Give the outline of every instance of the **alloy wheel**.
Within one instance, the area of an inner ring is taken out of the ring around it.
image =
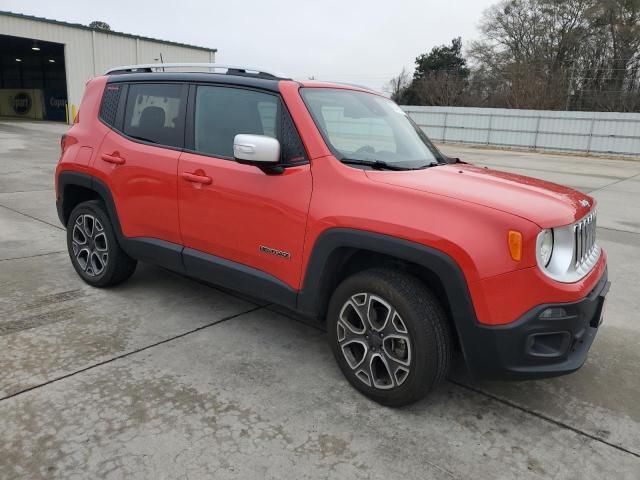
[[[402,385],[409,375],[412,361],[411,341],[405,324],[397,310],[388,302],[379,296],[369,293],[359,293],[350,297],[341,308],[337,324],[337,337],[339,349],[350,368],[361,382],[370,387],[382,390],[388,390]]]
[[[107,237],[102,223],[94,216],[89,214],[81,214],[75,221],[72,234],[72,247],[74,258],[81,270],[88,276],[93,277],[98,276],[104,271],[107,266],[109,258],[109,254]]]

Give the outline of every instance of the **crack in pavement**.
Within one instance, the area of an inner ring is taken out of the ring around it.
[[[46,221],[20,211],[2,204],[0,202],[0,207],[4,208],[15,213],[22,215],[31,219],[45,224],[60,230],[65,231],[67,229],[61,226],[52,224]]]
[[[0,258],[0,262],[15,260],[26,259],[45,256],[63,253],[67,253],[66,249],[61,251],[56,251],[44,253],[25,256],[16,257],[1,259]]]
[[[91,365],[52,379],[40,384],[32,386],[5,396],[0,398],[0,402],[4,401],[23,394],[74,376],[96,368],[139,353],[147,350],[187,336],[205,329],[256,311],[264,308],[267,306],[256,306],[245,311],[234,314],[171,337],[130,351]]]
[[[534,168],[532,167],[505,165],[481,161],[482,164],[498,170],[503,169],[523,170],[539,172],[558,175],[558,174],[600,179],[604,179],[622,181],[633,177],[624,177],[609,175],[604,175],[596,173],[587,173],[571,171],[560,171],[541,168]],[[602,189],[606,187],[598,187]]]
[[[4,191],[0,192],[0,195],[20,193],[32,193],[49,192],[54,193],[52,189],[48,188],[49,189],[44,189],[26,190],[8,191]]]
[[[185,332],[125,353],[55,378],[40,384],[32,386],[12,394],[0,398],[0,402],[46,386],[113,362],[190,335],[222,323],[262,309],[268,310],[291,320],[322,332],[327,332],[321,325],[299,319],[293,312],[283,311],[272,304],[266,305],[259,305],[245,311],[234,314]],[[539,412],[483,390],[452,379],[447,379],[447,382],[515,409],[563,429],[571,431],[576,434],[610,447],[640,459],[640,453],[634,451],[617,444],[610,442],[590,433]],[[215,287],[210,287],[217,290]]]
[[[510,400],[495,395],[477,388],[452,379],[447,379],[446,381],[461,388],[468,390],[515,409],[566,430],[569,430],[577,434],[606,445],[624,453],[640,458],[640,453],[634,451],[617,444],[610,442],[588,432],[581,430],[566,423],[529,408],[520,405]],[[318,325],[313,325],[308,322],[295,318],[294,314],[289,314],[267,305],[268,310],[281,315],[289,319],[324,332],[327,330]]]
[[[625,178],[611,183],[607,185],[594,190],[590,192],[590,194],[598,192],[603,190],[611,186],[621,183],[625,181],[634,179],[635,178],[640,176],[640,172],[636,174]]]
[[[608,227],[597,226],[597,230],[603,230],[615,232],[628,234],[635,235],[640,235],[640,232],[636,232],[625,230]]]
[[[599,442],[625,453],[640,458],[640,453],[633,451],[622,446],[608,441],[601,438],[588,432],[583,431],[564,422],[555,419],[542,413],[520,405],[510,400],[503,398],[480,389],[452,379],[447,379],[448,382],[473,392],[487,397],[493,400],[510,407],[516,409],[562,428],[572,431],[577,434],[584,436],[594,441]]]

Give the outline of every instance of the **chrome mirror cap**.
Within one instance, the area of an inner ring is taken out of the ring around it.
[[[279,141],[275,138],[263,135],[243,134],[239,134],[234,137],[233,151],[235,159],[242,163],[247,163],[259,165],[273,165],[279,163],[281,149]]]

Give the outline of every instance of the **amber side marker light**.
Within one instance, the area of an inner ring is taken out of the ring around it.
[[[522,236],[521,232],[510,230],[508,234],[508,244],[511,257],[515,261],[520,261],[522,258]]]

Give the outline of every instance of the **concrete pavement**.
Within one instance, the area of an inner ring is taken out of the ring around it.
[[[475,478],[638,478],[640,470],[640,281],[640,162],[442,146],[447,153],[472,162],[567,184],[591,193],[599,200],[599,243],[608,251],[612,286],[603,325],[584,367],[572,376],[522,383],[479,382],[472,379],[459,367],[439,390],[410,408],[388,409],[366,400],[347,384],[333,361],[323,332],[267,305],[261,305],[152,266],[142,264],[129,282],[107,291],[89,288],[77,277],[66,255],[65,234],[54,212],[53,175],[64,125],[0,121],[0,466],[0,479],[27,478]]]

